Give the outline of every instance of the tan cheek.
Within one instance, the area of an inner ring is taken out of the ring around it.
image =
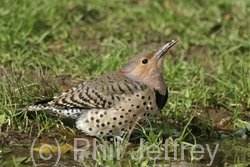
[[[141,65],[136,68],[135,69],[134,71],[133,69],[133,74],[137,76],[144,77],[147,75],[148,68],[146,67],[148,66],[143,66]]]

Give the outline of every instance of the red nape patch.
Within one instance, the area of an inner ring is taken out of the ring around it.
[[[128,74],[130,72],[124,71],[121,69],[118,71],[123,74]]]

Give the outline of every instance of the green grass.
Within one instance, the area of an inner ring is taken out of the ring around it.
[[[56,78],[69,76],[68,86],[76,85],[73,81],[80,83],[107,72],[120,69],[133,55],[146,50],[156,50],[163,44],[172,39],[178,39],[178,43],[173,47],[166,57],[164,73],[169,89],[169,98],[167,104],[155,122],[156,132],[150,136],[159,142],[158,136],[165,138],[169,138],[176,123],[181,127],[181,141],[193,143],[197,140],[205,140],[211,137],[206,131],[215,131],[211,121],[201,121],[197,125],[190,119],[199,116],[200,111],[222,108],[233,116],[225,119],[226,124],[233,126],[235,130],[246,126],[241,122],[250,120],[250,29],[250,3],[246,0],[231,1],[225,0],[212,0],[199,2],[195,0],[184,1],[162,0],[108,0],[98,1],[84,0],[61,1],[51,0],[25,0],[21,1],[7,0],[2,0],[0,10],[0,125],[9,127],[8,133],[14,130],[29,134],[32,130],[31,124],[37,124],[39,131],[37,137],[43,136],[44,132],[57,127],[61,127],[61,120],[55,120],[44,114],[36,114],[32,120],[26,112],[18,112],[16,108],[27,105],[35,101],[51,97],[62,91],[61,83]],[[199,129],[199,133],[195,132],[191,125]],[[152,164],[146,160],[140,164]],[[3,127],[0,132],[4,133]]]

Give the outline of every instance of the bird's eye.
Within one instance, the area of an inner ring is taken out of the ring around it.
[[[147,60],[146,58],[142,60],[143,65],[144,64],[147,64],[148,62],[148,58]]]

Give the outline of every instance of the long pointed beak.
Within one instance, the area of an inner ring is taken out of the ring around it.
[[[172,46],[176,44],[178,40],[174,39],[175,40],[172,40],[164,45],[159,49],[156,51],[154,58],[154,60],[158,60],[159,59],[164,55],[165,55],[165,54]]]

